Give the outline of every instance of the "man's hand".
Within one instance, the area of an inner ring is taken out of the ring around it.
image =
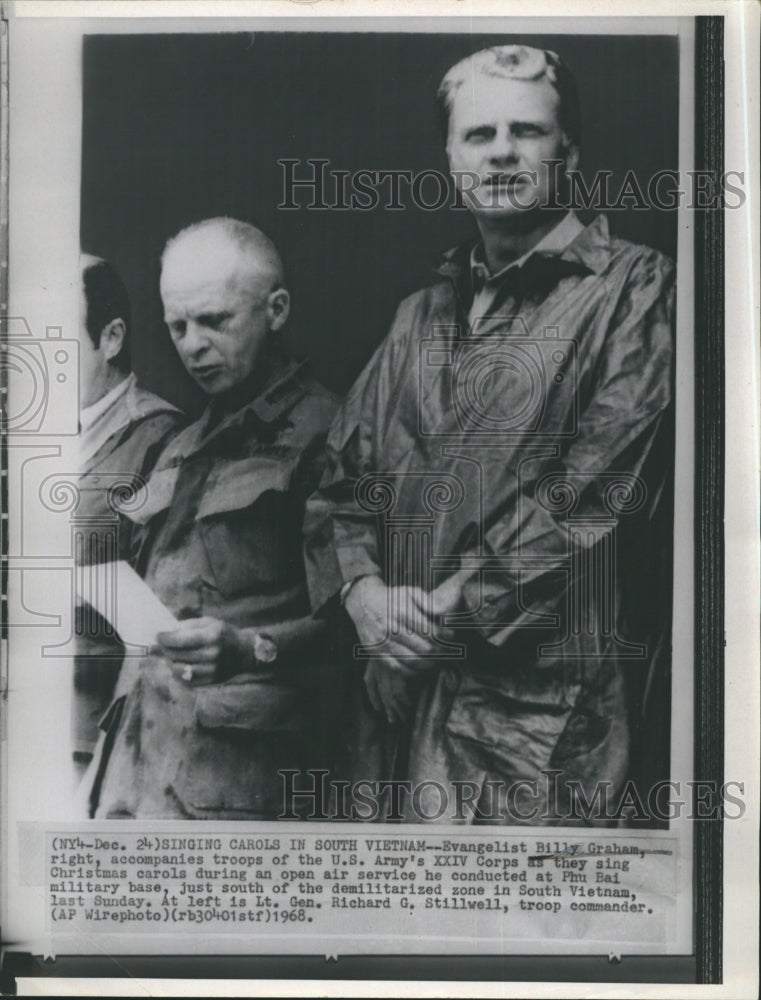
[[[158,633],[155,653],[167,659],[175,675],[187,683],[194,685],[216,683],[236,673],[247,671],[253,659],[251,645],[239,629],[221,620],[209,617],[183,620],[176,630]]]
[[[346,596],[345,607],[355,626],[362,645],[378,645],[378,657],[391,668],[402,674],[434,666],[438,655],[438,645],[433,641],[434,633],[439,640],[454,641],[454,631],[434,624],[437,617],[455,610],[461,599],[462,572],[448,579],[432,592],[428,594],[418,587],[387,587],[378,575],[363,577],[355,582]]]

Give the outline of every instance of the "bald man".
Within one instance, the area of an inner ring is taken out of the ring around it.
[[[104,552],[118,516],[109,503],[110,489],[118,482],[126,486],[138,484],[148,476],[164,445],[186,422],[183,414],[173,405],[138,385],[131,368],[131,309],[126,287],[115,267],[109,261],[89,255],[81,255],[80,388],[80,432],[78,442],[80,468],[78,517],[87,518],[92,526],[88,533],[88,551],[78,554],[87,564],[114,557],[113,551]],[[98,618],[86,624],[81,616],[78,627],[78,654],[75,662],[72,731],[74,761],[81,770],[90,761],[99,733],[98,724],[111,699],[124,648]],[[129,552],[129,525],[122,521],[119,525],[119,555],[124,558]],[[106,529],[99,534],[98,525]]]
[[[97,817],[275,819],[283,810],[280,769],[324,764],[324,731],[333,729],[326,706],[332,694],[321,669],[322,626],[311,619],[305,582],[301,538],[304,501],[321,478],[323,438],[336,407],[334,397],[309,377],[304,364],[290,360],[280,338],[290,310],[279,253],[265,234],[238,219],[216,218],[188,227],[168,242],[162,258],[160,286],[166,324],[183,365],[210,399],[204,414],[165,449],[148,484],[147,501],[135,514],[134,567],[180,622],[178,629],[158,635],[155,655],[133,664],[118,692],[91,801]]]

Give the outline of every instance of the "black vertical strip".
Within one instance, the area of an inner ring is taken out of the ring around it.
[[[724,694],[723,492],[724,488],[724,207],[718,180],[724,169],[724,77],[723,54],[724,26],[722,16],[696,17],[696,169],[709,171],[714,179],[715,206],[695,211],[695,281],[696,419],[695,428],[696,462],[695,507],[696,582],[695,731],[696,737],[695,778],[723,784]],[[722,933],[723,897],[722,874],[723,820],[696,820],[695,825],[696,926],[695,933],[697,983],[721,983],[722,979]]]

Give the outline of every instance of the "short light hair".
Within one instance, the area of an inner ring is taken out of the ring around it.
[[[273,287],[283,286],[285,279],[283,262],[275,245],[270,238],[259,229],[247,222],[230,217],[220,216],[193,223],[181,230],[167,241],[161,256],[162,270],[168,253],[180,242],[188,237],[208,233],[218,233],[226,237],[237,247],[252,258],[266,271],[270,273]]]
[[[559,99],[558,119],[571,144],[579,146],[581,138],[581,119],[579,98],[575,81],[569,69],[554,51],[512,44],[487,48],[463,59],[450,68],[441,82],[436,97],[440,126],[446,143],[448,136],[453,94],[477,73],[497,78],[535,81],[546,79],[557,92]]]

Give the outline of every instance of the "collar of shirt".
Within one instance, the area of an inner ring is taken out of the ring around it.
[[[472,248],[470,255],[470,268],[473,288],[477,290],[491,283],[498,283],[510,270],[522,267],[533,254],[561,255],[573,241],[583,233],[585,228],[573,211],[568,211],[564,217],[530,250],[495,273],[491,275],[484,259],[484,247],[481,241]]]
[[[235,410],[228,409],[224,401],[212,399],[197,421],[179,433],[161,458],[161,468],[176,466],[205,449],[213,442],[218,450],[220,437],[230,433],[233,441],[237,442],[243,425],[249,422],[255,425],[257,435],[265,438],[276,437],[282,420],[308,390],[303,378],[309,364],[305,361],[291,359],[284,354],[267,358],[266,368],[260,367],[261,381],[257,381],[258,391]]]
[[[95,424],[99,420],[115,407],[122,397],[126,395],[131,385],[136,379],[132,373],[102,397],[90,406],[83,408],[80,414],[80,427],[82,431],[89,431]]]
[[[131,374],[95,403],[80,412],[80,429],[78,444],[80,468],[87,464],[99,451],[110,437],[129,424],[131,418],[127,403],[128,395],[136,380],[135,374]]]
[[[561,259],[573,261],[581,264],[595,274],[601,274],[608,265],[612,257],[612,253],[608,223],[604,214],[598,214],[590,224],[584,227],[573,213],[569,213],[581,228],[577,230],[578,235],[570,241],[560,253],[556,253]],[[472,252],[476,244],[472,241],[453,248],[443,254],[443,259],[437,268],[437,273],[450,279],[465,300],[472,297],[471,274],[470,264]],[[530,257],[539,250],[538,245],[526,256]],[[515,262],[504,269],[508,270],[515,266]],[[548,236],[552,236],[557,231],[557,226]],[[563,225],[567,219],[566,215],[559,225]]]

